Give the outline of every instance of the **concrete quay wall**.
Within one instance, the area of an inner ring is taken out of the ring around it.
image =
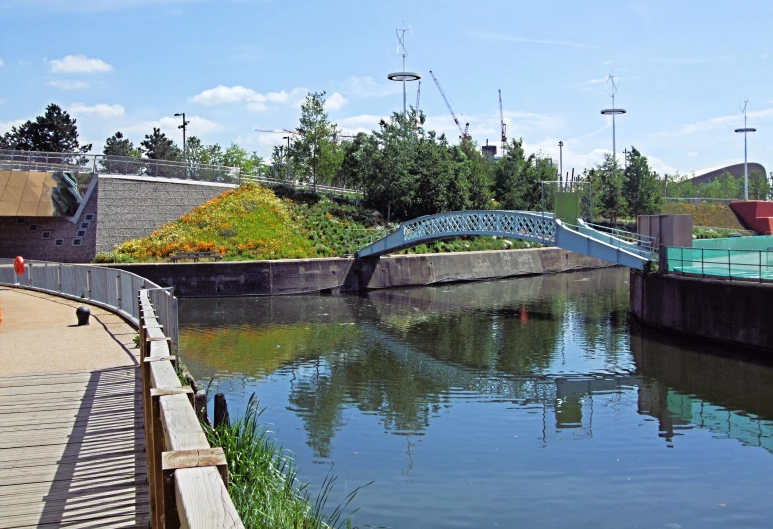
[[[611,267],[612,263],[556,248],[476,252],[389,256],[373,259],[334,258],[237,262],[163,263],[137,264],[111,264],[107,266],[133,272],[164,287],[174,287],[177,297],[209,297],[295,294],[334,290],[346,291],[427,285],[444,282],[488,280],[506,277],[564,272],[573,270]]]
[[[630,274],[630,305],[633,315],[645,324],[710,340],[769,352],[773,351],[773,326],[770,322],[770,315],[773,311],[773,284],[706,279],[664,274],[645,274],[632,270]]]

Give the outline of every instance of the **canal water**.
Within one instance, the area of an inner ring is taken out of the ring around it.
[[[354,524],[363,527],[474,528],[485,527],[690,528],[771,527],[773,510],[773,367],[756,356],[744,356],[728,347],[712,347],[639,328],[628,316],[628,270],[620,268],[517,279],[339,295],[180,300],[180,344],[184,358],[201,383],[227,395],[232,416],[242,414],[251,395],[259,397],[264,421],[285,448],[292,451],[313,497],[328,473],[338,476],[329,511],[356,487],[374,481],[354,498]]]

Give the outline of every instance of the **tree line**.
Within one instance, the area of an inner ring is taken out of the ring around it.
[[[282,180],[356,188],[363,192],[365,205],[378,211],[390,220],[402,220],[447,211],[476,209],[541,210],[551,211],[555,191],[573,188],[580,194],[584,212],[615,224],[621,219],[660,212],[664,197],[743,198],[743,180],[726,173],[708,184],[695,185],[687,176],[660,174],[650,168],[647,157],[633,146],[626,152],[623,166],[609,153],[600,164],[586,170],[570,183],[544,184],[557,181],[558,174],[551,158],[541,153],[526,154],[522,139],[510,140],[500,158],[489,158],[470,138],[452,145],[446,136],[425,128],[425,114],[412,108],[407,115],[396,113],[380,122],[377,130],[352,136],[343,136],[325,110],[325,91],[306,94],[297,129],[288,133],[291,139],[288,146],[276,145],[268,164],[254,151],[250,152],[233,142],[226,149],[216,143],[207,145],[194,135],[187,139],[187,162],[192,169],[207,165],[237,167],[244,174],[267,174]],[[76,120],[55,104],[50,104],[43,115],[16,127],[0,138],[0,148],[58,152],[89,152],[92,146],[79,144]],[[136,146],[120,130],[105,140],[103,155],[138,159],[183,161],[183,150],[156,127]],[[766,176],[753,171],[749,179],[750,199],[771,199],[771,186]]]

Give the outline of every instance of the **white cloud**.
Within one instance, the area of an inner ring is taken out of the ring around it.
[[[55,80],[52,80],[47,83],[50,86],[67,90],[75,90],[88,88],[88,84],[82,81]]]
[[[386,81],[383,83],[378,83],[369,76],[360,77],[354,76],[350,76],[344,84],[342,91],[351,97],[360,98],[379,97],[396,94],[402,92],[402,83]]]
[[[325,109],[333,111],[340,110],[348,101],[338,92],[335,92],[326,98]]]
[[[112,66],[99,59],[89,58],[84,55],[68,55],[61,59],[55,59],[50,61],[50,68],[53,73],[86,73],[105,72],[113,70]]]
[[[709,119],[682,126],[679,132],[683,134],[690,134],[700,132],[725,128],[729,129],[741,127],[743,123],[743,117],[739,114],[736,115],[722,116]],[[773,119],[773,108],[750,112],[747,113],[748,118],[753,121],[755,120],[764,121],[769,119]]]
[[[687,154],[688,156],[693,157],[697,157],[698,155],[698,153],[694,151],[688,151]]]
[[[1,58],[0,61],[0,68],[4,66],[4,62]]]
[[[31,65],[31,61],[23,60],[19,60],[18,63],[20,66],[24,66],[25,67]]]
[[[254,111],[265,111],[268,107],[267,103],[282,104],[291,103],[297,106],[300,97],[301,102],[308,90],[304,88],[295,88],[288,92],[284,90],[277,92],[260,93],[252,89],[240,85],[229,87],[222,85],[217,86],[217,87],[203,91],[195,96],[189,98],[189,101],[210,106],[241,102],[247,103],[247,108]]]
[[[657,64],[669,64],[680,65],[703,64],[710,63],[712,59],[704,58],[653,58],[649,62]]]
[[[21,125],[28,120],[12,120],[10,121],[6,121],[4,122],[0,121],[0,134],[4,134],[10,131],[12,127],[17,127]]]
[[[374,130],[378,130],[380,120],[389,120],[388,116],[371,115],[367,114],[361,115],[351,116],[335,120],[343,133],[349,135],[354,135],[360,132],[369,133]]]
[[[158,128],[182,147],[182,131],[178,128],[182,122],[181,117],[163,117],[157,120],[140,122],[130,126],[124,127],[127,132],[132,132],[144,135],[152,133],[154,128]],[[192,136],[196,136],[203,139],[208,134],[217,130],[221,127],[216,123],[207,119],[197,116],[185,116],[189,123],[186,130],[188,137]]]
[[[598,46],[584,43],[568,41],[548,39],[538,39],[500,34],[475,32],[470,34],[474,37],[486,40],[494,40],[516,42],[534,44],[569,47],[588,49],[604,49]]]
[[[121,116],[125,114],[125,110],[123,106],[118,104],[111,105],[105,104],[98,104],[91,106],[86,105],[82,103],[74,103],[68,107],[68,111],[73,114],[90,115],[96,116],[101,118],[105,118]]]

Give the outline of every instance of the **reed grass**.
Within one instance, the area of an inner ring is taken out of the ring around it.
[[[254,394],[250,399],[245,415],[228,425],[212,427],[203,424],[210,446],[222,447],[228,461],[229,483],[229,493],[244,524],[248,528],[294,529],[351,528],[351,516],[356,510],[344,517],[344,512],[362,487],[355,489],[328,515],[322,514],[336,480],[335,476],[328,475],[323,482],[321,491],[313,503],[309,497],[308,486],[297,479],[298,469],[290,453],[277,444],[259,420],[262,411]]]

